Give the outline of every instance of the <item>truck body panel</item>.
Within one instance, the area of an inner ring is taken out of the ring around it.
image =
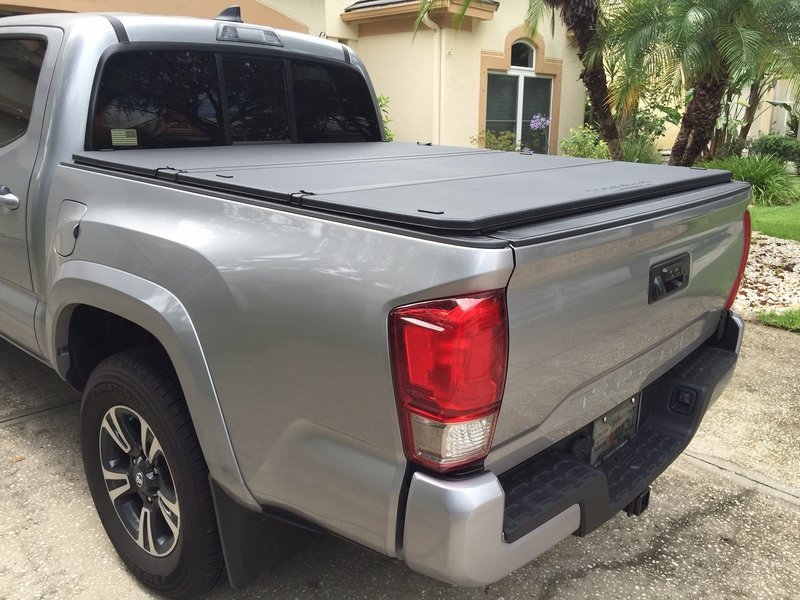
[[[741,215],[750,200],[747,186],[731,183],[684,195],[684,202],[692,205],[700,195],[711,201],[654,218],[642,218],[638,222],[535,244],[515,246],[516,268],[508,288],[511,339],[507,382],[492,453],[486,463],[501,473],[529,455],[540,451],[602,415],[649,384],[711,336],[718,327],[722,307],[740,266],[744,235]],[[691,257],[688,285],[677,294],[649,303],[650,271],[653,265],[686,254]],[[527,235],[536,236],[530,227]]]
[[[5,44],[9,52],[13,52],[15,46],[30,45],[34,58],[26,63],[22,58],[17,66],[18,72],[12,69],[4,70],[3,77],[9,96],[6,102],[16,106],[30,103],[30,112],[15,122],[5,118],[2,127],[6,132],[18,126],[19,134],[0,147],[0,183],[4,188],[1,193],[17,200],[15,208],[0,207],[0,254],[4,257],[0,265],[0,292],[8,300],[0,304],[0,318],[5,324],[0,332],[28,351],[38,355],[39,350],[34,333],[33,321],[37,302],[33,292],[29,259],[27,228],[29,205],[35,205],[35,184],[30,179],[40,151],[40,141],[49,90],[64,32],[56,28],[27,26],[15,28],[12,36],[0,27],[0,44]],[[38,76],[30,80],[38,66]]]
[[[181,301],[196,330],[240,467],[251,492],[262,504],[294,510],[312,521],[384,553],[394,554],[397,501],[405,470],[388,359],[386,317],[393,306],[428,298],[506,286],[514,266],[511,248],[478,249],[421,239],[279,210],[119,176],[64,166],[59,167],[57,197],[79,198],[88,207],[74,252],[68,259],[52,253],[49,270],[57,283],[62,265],[75,261],[101,264],[165,288]]]
[[[393,556],[395,512],[405,470],[386,349],[386,315],[395,305],[508,286],[511,341],[508,377],[494,444],[485,465],[500,474],[587,424],[665,372],[714,333],[741,256],[741,215],[748,198],[746,186],[729,183],[652,201],[657,207],[670,201],[670,213],[647,219],[646,202],[640,202],[638,222],[574,236],[563,230],[558,240],[526,245],[521,239],[501,250],[450,245],[445,234],[436,241],[365,227],[363,216],[351,223],[328,222],[325,210],[278,201],[248,202],[250,196],[217,198],[213,190],[155,177],[141,180],[123,174],[131,160],[151,161],[148,165],[175,163],[166,151],[136,151],[121,157],[123,168],[110,156],[96,172],[66,165],[61,168],[64,188],[93,207],[82,221],[82,236],[73,258],[107,261],[102,249],[116,243],[121,261],[112,265],[174,290],[196,322],[241,470],[254,496],[264,504],[300,512],[316,523]],[[648,305],[648,271],[654,263],[688,252],[693,258],[690,286],[679,295]],[[182,268],[175,272],[170,263],[142,262],[141,249],[175,257]],[[299,170],[304,149],[278,158]],[[142,195],[132,212],[112,198]],[[369,151],[374,158],[385,147],[392,157],[403,152],[392,145]],[[271,169],[252,164],[251,170],[268,180]],[[323,401],[327,398],[348,398],[347,407]],[[227,319],[213,319],[223,305]],[[306,214],[286,213],[287,204]]]

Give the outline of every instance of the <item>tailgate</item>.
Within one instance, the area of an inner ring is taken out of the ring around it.
[[[486,461],[486,466],[500,473],[541,451],[609,411],[669,369],[716,331],[725,300],[737,275],[743,247],[743,214],[750,198],[748,185],[734,182],[597,212],[496,233],[514,246],[516,266],[508,287],[510,342],[507,382],[492,451]],[[651,267],[680,258],[689,268],[688,284],[658,301],[650,302]]]

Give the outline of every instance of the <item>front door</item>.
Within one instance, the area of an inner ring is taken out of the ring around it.
[[[38,352],[34,331],[34,314],[37,302],[33,292],[29,262],[27,237],[28,189],[39,149],[43,118],[54,60],[62,36],[59,29],[3,26],[0,19],[0,132],[0,335],[34,352]]]

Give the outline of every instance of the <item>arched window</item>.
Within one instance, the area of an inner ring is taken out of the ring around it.
[[[511,50],[511,67],[534,68],[535,62],[535,48],[522,41],[520,41],[513,44]]]
[[[509,131],[514,132],[516,141],[522,149],[528,149],[538,153],[548,153],[551,124],[550,120],[552,100],[552,77],[537,75],[535,68],[536,60],[536,48],[527,41],[519,40],[511,45],[511,67],[505,72],[491,71],[488,75],[486,129],[498,134]]]

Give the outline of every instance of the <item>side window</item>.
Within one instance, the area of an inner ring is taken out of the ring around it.
[[[151,148],[224,145],[225,140],[215,55],[208,52],[162,51],[125,52],[114,55],[106,63],[97,93],[93,126],[92,144],[95,149]]]
[[[315,63],[297,61],[293,65],[293,75],[294,97],[297,119],[297,137],[299,142],[320,142],[377,141],[381,139],[379,126],[371,95],[363,78],[356,72],[349,69]]]
[[[46,42],[36,39],[0,39],[0,146],[6,145],[23,136],[28,129],[37,84],[46,49]]]
[[[235,144],[255,142],[287,142],[291,140],[289,124],[287,93],[283,62],[257,59],[242,59],[226,57],[223,62],[231,142]]]

